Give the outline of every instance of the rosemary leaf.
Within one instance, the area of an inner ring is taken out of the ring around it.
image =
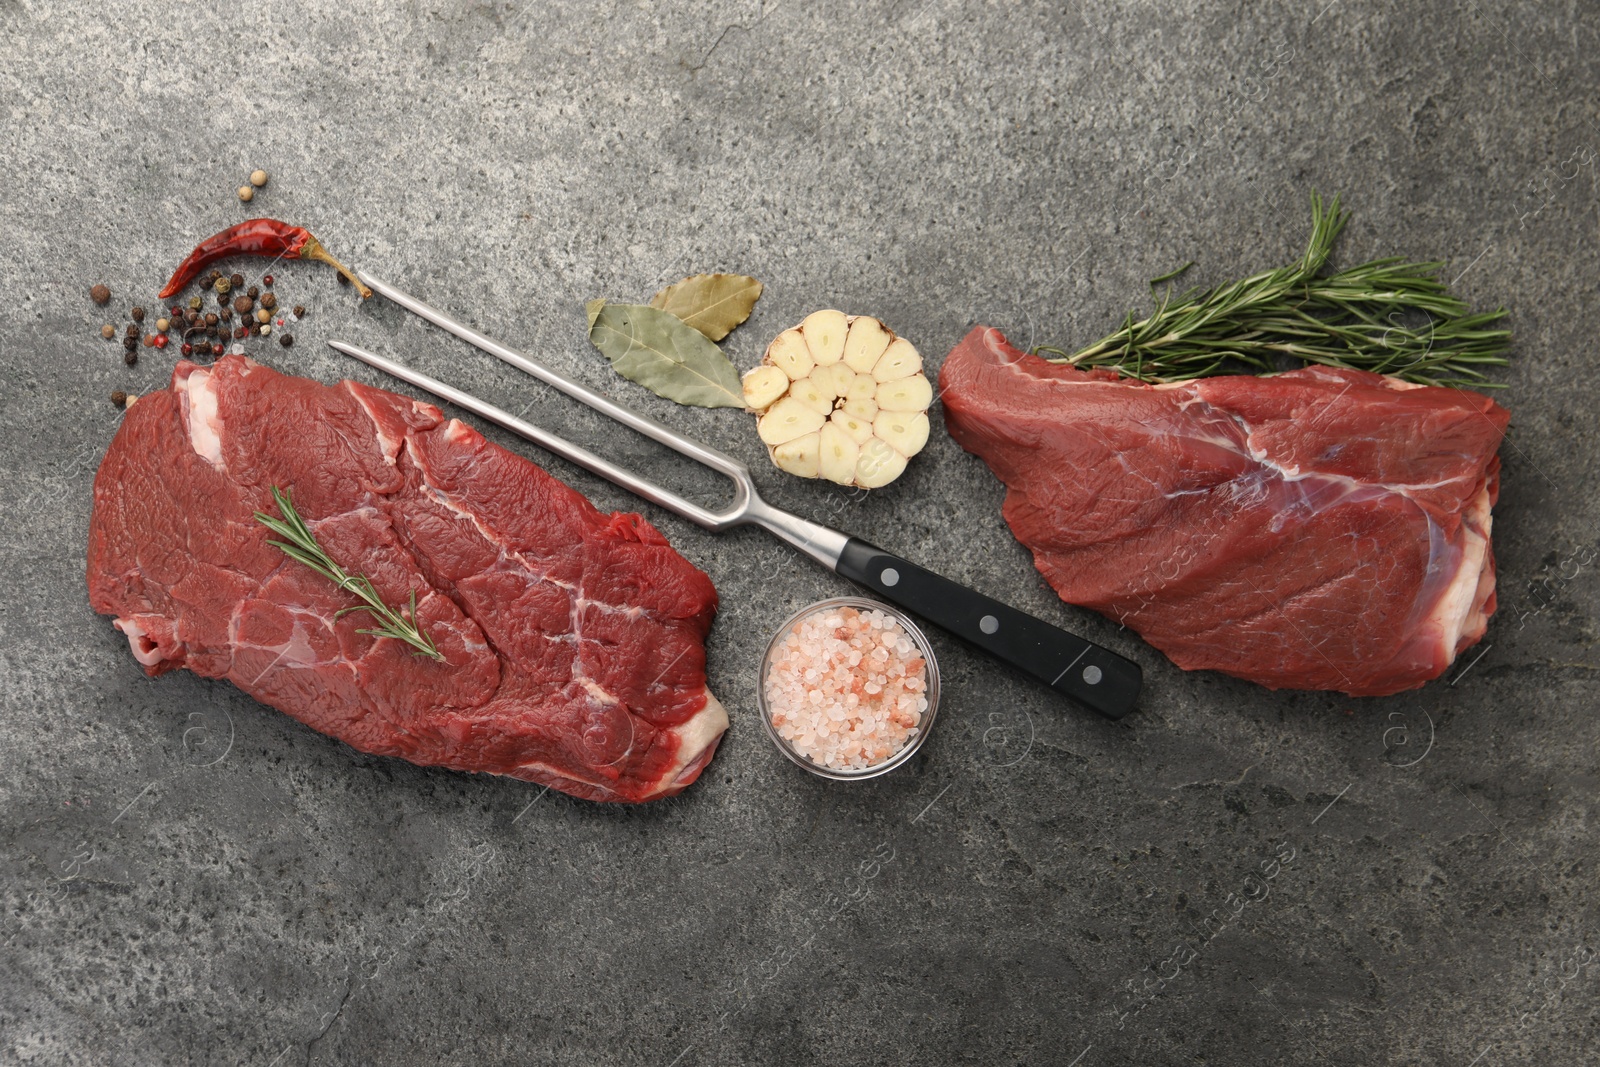
[[[1500,388],[1477,368],[1505,364],[1512,333],[1495,325],[1506,315],[1505,309],[1474,313],[1437,278],[1442,262],[1410,262],[1389,256],[1330,274],[1321,273],[1349,217],[1336,197],[1325,207],[1319,194],[1311,194],[1313,225],[1306,252],[1297,263],[1206,290],[1192,289],[1174,297],[1169,288],[1150,315],[1138,320],[1130,310],[1119,330],[1076,352],[1042,344],[1033,353],[1081,368],[1109,368],[1125,376],[1148,382],[1180,381],[1217,374],[1267,374],[1309,363],[1368,370],[1423,384]],[[1151,281],[1152,288],[1185,272],[1187,265]]]
[[[293,506],[289,495],[275,486],[271,490],[281,517],[255,512],[255,518],[283,540],[268,540],[288,557],[307,566],[339,587],[354,594],[362,603],[341,609],[334,614],[335,620],[350,612],[363,611],[369,613],[378,625],[356,631],[374,636],[394,638],[410,646],[414,655],[425,655],[441,662],[445,658],[428,635],[416,625],[416,591],[411,590],[409,615],[394,611],[384,603],[370,580],[364,575],[348,573],[325,552]]]

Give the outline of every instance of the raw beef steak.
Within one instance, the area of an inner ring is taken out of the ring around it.
[[[703,642],[717,608],[713,584],[637,514],[602,514],[575,490],[427,404],[348,381],[330,387],[230,355],[208,369],[180,361],[169,389],[142,396],[128,412],[95,479],[87,577],[93,609],[112,616],[149,675],[180,667],[230,681],[256,698],[353,747],[422,764],[514,776],[592,800],[641,801],[672,795],[696,779],[728,725],[724,710],[706,689]],[[356,632],[374,625],[367,613],[335,614],[356,598],[272,546],[254,511],[275,513],[272,486],[283,487],[325,551],[348,571],[368,575],[387,605],[400,606],[415,589],[420,620],[446,661],[414,656],[405,644]]]
[[[1315,367],[1269,377],[1227,376],[1156,386],[1050,363],[1011,347],[998,330],[978,326],[948,355],[940,374],[946,421],[957,442],[983,459],[1008,488],[1003,515],[1060,597],[1127,624],[1184,669],[1213,669],[1274,688],[1327,689],[1354,695],[1383,695],[1417,687],[1441,674],[1460,651],[1480,640],[1495,605],[1489,514],[1498,490],[1498,448],[1510,415],[1479,393],[1411,384],[1366,372]]]

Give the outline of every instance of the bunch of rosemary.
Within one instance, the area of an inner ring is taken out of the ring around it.
[[[335,613],[335,619],[356,611],[367,611],[378,625],[356,631],[378,637],[389,637],[409,645],[414,655],[425,655],[442,662],[445,658],[428,634],[416,625],[416,590],[411,591],[409,609],[394,610],[384,603],[370,580],[362,574],[349,574],[327,554],[293,506],[288,494],[273,485],[271,491],[282,518],[255,511],[255,518],[283,540],[268,540],[289,557],[305,565],[359,598],[363,603],[344,608]]]
[[[1488,381],[1478,368],[1506,364],[1511,331],[1492,327],[1507,314],[1504,308],[1475,314],[1438,279],[1441,262],[1407,262],[1399,257],[1379,259],[1326,275],[1321,272],[1349,216],[1336,197],[1325,207],[1319,195],[1312,193],[1313,226],[1309,246],[1300,262],[1207,290],[1193,289],[1174,297],[1169,289],[1152,314],[1136,321],[1131,311],[1120,329],[1074,354],[1053,346],[1036,346],[1033,353],[1084,369],[1102,367],[1145,382],[1170,382],[1220,374],[1271,373],[1300,365],[1297,361],[1367,370],[1423,384],[1499,388],[1502,384]],[[1176,278],[1192,263],[1152,281],[1151,286]]]

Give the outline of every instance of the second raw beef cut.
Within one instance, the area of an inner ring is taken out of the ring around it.
[[[1417,687],[1440,675],[1461,651],[1481,639],[1496,602],[1490,513],[1498,492],[1498,447],[1510,418],[1505,409],[1475,392],[1415,385],[1363,371],[1314,367],[1268,377],[1227,376],[1156,386],[1048,362],[1010,346],[998,329],[977,327],[950,353],[939,374],[947,426],[961,446],[981,457],[1008,488],[1003,515],[1060,597],[1123,622],[1185,669],[1216,670],[1274,688],[1337,690],[1352,695],[1385,695]]]

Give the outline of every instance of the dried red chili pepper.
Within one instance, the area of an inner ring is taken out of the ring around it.
[[[371,297],[371,290],[360,282],[352,272],[326,251],[318,240],[306,229],[267,218],[257,218],[235,225],[201,242],[176,270],[160,295],[163,300],[179,292],[202,271],[216,261],[230,256],[243,254],[318,260],[334,266],[340,274],[354,283],[365,299]]]

